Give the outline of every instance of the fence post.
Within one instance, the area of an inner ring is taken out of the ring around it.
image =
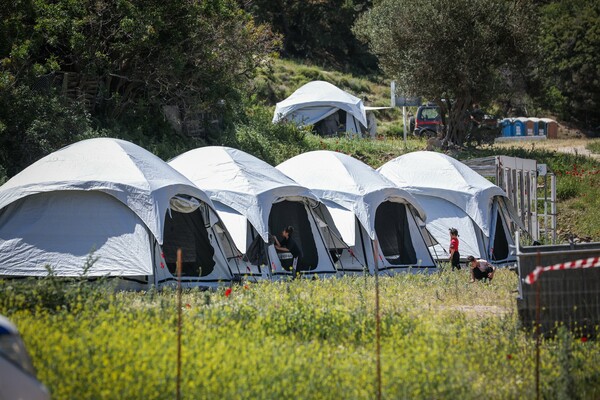
[[[181,280],[182,258],[182,250],[179,248],[177,251],[177,295],[178,319],[177,324],[177,364],[176,395],[176,399],[179,400],[181,399],[181,393],[180,389],[181,385],[181,342],[182,320],[182,295]]]
[[[541,325],[541,307],[540,302],[541,284],[541,280],[538,279],[536,283],[536,318],[535,323],[536,345],[535,375],[536,393],[536,399],[540,400],[540,359]],[[541,255],[539,251],[537,253],[536,260],[538,267],[541,263]]]
[[[379,294],[379,268],[378,264],[379,250],[378,241],[376,238],[373,242],[375,265],[374,263],[375,271],[375,302],[376,324],[376,362],[377,384],[377,400],[381,400],[382,393],[381,370],[381,357],[380,334],[380,327],[381,323],[380,319]]]

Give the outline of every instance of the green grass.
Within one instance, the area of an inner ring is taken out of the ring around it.
[[[317,66],[304,64],[300,61],[284,60],[276,60],[267,68],[260,69],[251,86],[251,92],[255,94],[255,100],[260,103],[269,107],[274,107],[276,103],[283,100],[304,84],[316,80],[325,80],[363,100],[366,106],[390,106],[390,81],[378,76],[371,76],[361,77],[334,71],[327,71]],[[379,125],[378,131],[382,135],[403,135],[396,123],[402,119],[401,109],[397,109],[382,110],[376,111]]]
[[[366,98],[368,105],[389,105],[390,93],[389,82],[382,81],[379,77],[360,77],[335,71],[327,71],[317,66],[304,64],[293,60],[276,60],[267,68],[260,69],[254,84],[256,89],[252,92],[257,93],[257,98],[271,105],[286,98],[301,86],[311,81],[322,80],[329,82],[361,98]],[[257,86],[257,82],[263,83]]]
[[[197,399],[227,398],[246,399],[371,399],[376,395],[376,355],[374,278],[346,278],[324,280],[262,283],[234,287],[230,296],[225,296],[224,289],[214,292],[186,291],[183,298],[182,398]],[[515,304],[516,275],[508,270],[499,270],[493,284],[468,284],[468,274],[465,270],[455,273],[443,272],[430,275],[407,274],[380,278],[382,398],[447,398],[478,399],[534,398],[535,394],[534,357],[534,338],[520,329]],[[109,399],[122,398],[169,399],[176,397],[176,296],[172,291],[141,293],[107,293],[69,296],[68,307],[42,307],[42,299],[32,308],[31,298],[20,296],[14,282],[0,282],[0,313],[8,315],[19,327],[41,379],[50,389],[54,399]],[[593,341],[583,342],[565,333],[559,339],[544,340],[541,350],[541,385],[543,398],[555,398],[558,392],[585,399],[600,397],[600,343]]]
[[[405,142],[399,138],[394,138],[374,140],[369,139],[321,138],[317,136],[311,135],[310,140],[314,148],[340,152],[347,154],[377,169],[386,162],[405,153],[423,149],[426,142],[422,139],[410,139]],[[315,142],[319,142],[316,147]]]
[[[600,154],[600,140],[592,140],[586,147],[587,149],[592,152],[598,154]]]

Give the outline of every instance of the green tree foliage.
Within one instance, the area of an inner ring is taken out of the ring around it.
[[[9,177],[17,173],[22,169],[48,153],[82,138],[91,131],[89,116],[75,104],[66,102],[60,97],[43,94],[31,89],[25,85],[20,85],[13,87],[0,87],[0,163]],[[3,176],[0,172],[0,182]]]
[[[354,28],[357,35],[369,43],[371,51],[379,58],[381,68],[397,81],[398,86],[406,95],[419,95],[439,101],[443,98],[451,99],[448,126],[447,139],[461,145],[465,134],[465,114],[473,102],[484,102],[498,93],[512,73],[519,72],[533,54],[536,23],[536,14],[533,5],[527,1],[483,0],[381,0],[358,20]]]
[[[358,16],[372,6],[373,0],[239,0],[243,7],[254,15],[257,20],[271,25],[275,31],[283,35],[283,54],[287,56],[310,59],[313,63],[323,64],[348,71],[370,72],[377,69],[376,59],[370,54],[365,46],[357,40],[351,29]]]
[[[541,55],[538,59],[540,74],[544,89],[541,98],[542,104],[559,114],[562,118],[578,122],[587,127],[597,127],[600,123],[600,2],[593,0],[559,0],[542,7],[541,36]]]
[[[165,1],[155,0],[18,0],[4,6],[0,27],[0,101],[3,106],[0,112],[0,161],[11,174],[39,156],[72,141],[77,135],[90,134],[90,127],[112,129],[116,126],[123,131],[144,131],[145,136],[161,136],[166,125],[161,123],[163,106],[175,107],[183,119],[190,115],[224,114],[237,100],[250,75],[278,49],[278,39],[267,26],[258,24],[232,0]],[[35,151],[27,150],[24,138],[33,138]]]
[[[84,74],[98,81],[103,87],[105,100],[113,100],[113,112],[118,112],[129,102],[134,102],[141,97],[161,101],[166,104],[181,104],[185,106],[204,103],[209,106],[226,95],[241,82],[240,76],[250,72],[275,49],[275,39],[267,27],[255,24],[251,17],[240,10],[233,1],[222,0],[186,1],[135,0],[55,1],[34,0],[27,17],[21,19],[21,23],[33,26],[14,38],[11,51],[2,55],[15,72],[24,69],[37,74],[60,71]]]

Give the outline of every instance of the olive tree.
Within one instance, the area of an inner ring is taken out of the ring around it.
[[[380,68],[397,81],[397,87],[407,95],[419,95],[442,104],[441,100],[445,98],[449,116],[446,139],[457,144],[462,144],[465,138],[465,116],[470,106],[475,102],[484,102],[506,87],[505,81],[516,74],[525,74],[528,61],[533,58],[536,23],[536,7],[529,1],[487,0],[382,0],[360,18],[354,26],[355,33],[369,44],[370,49],[379,58]]]
[[[588,128],[597,128],[600,122],[600,2],[593,0],[556,0],[542,7],[541,18],[540,44],[542,57],[539,58],[538,76],[543,83],[543,90],[540,99],[541,103],[565,119],[577,122]]]

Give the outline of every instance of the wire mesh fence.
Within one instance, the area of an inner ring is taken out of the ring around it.
[[[520,278],[519,297],[517,302],[520,318],[524,328],[533,331],[538,323],[541,335],[548,337],[554,335],[560,326],[565,326],[577,336],[597,337],[599,333],[600,319],[600,268],[567,268],[548,271],[539,275],[534,283],[528,285],[524,280],[539,266],[547,266],[600,256],[600,242],[581,245],[568,244],[564,245],[520,247],[518,254],[518,269]]]

